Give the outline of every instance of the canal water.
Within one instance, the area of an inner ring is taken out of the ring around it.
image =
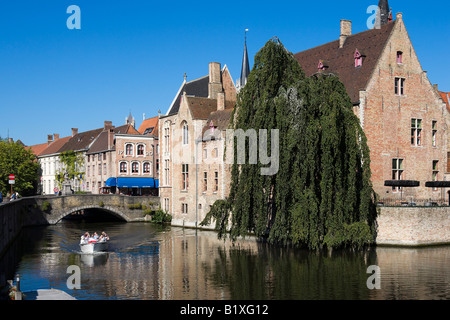
[[[28,299],[34,299],[36,290],[52,288],[62,290],[81,300],[294,300],[349,299],[353,300],[420,299],[450,299],[450,247],[405,248],[379,247],[363,253],[346,250],[319,253],[302,250],[281,248],[258,243],[251,239],[241,240],[233,244],[228,241],[218,240],[215,232],[156,225],[148,223],[123,223],[119,222],[91,223],[65,221],[53,226],[24,229],[15,246],[20,253],[10,277],[20,274],[22,290]],[[81,235],[85,232],[106,231],[111,238],[108,253],[81,254],[78,243]],[[67,268],[74,265],[80,268],[80,289],[69,289],[67,283],[72,274]],[[378,266],[380,289],[369,289],[367,283],[372,274],[366,271],[372,265]]]

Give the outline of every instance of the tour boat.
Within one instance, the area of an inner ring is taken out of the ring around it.
[[[86,253],[90,253],[106,251],[108,247],[108,243],[106,239],[96,240],[91,238],[87,240],[81,240],[80,243],[81,252]]]

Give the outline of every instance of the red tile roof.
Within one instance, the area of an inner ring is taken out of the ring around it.
[[[30,149],[32,153],[36,155],[37,156],[38,156],[50,145],[47,143],[41,143],[43,144],[39,144],[26,147],[26,149]]]
[[[159,117],[157,116],[149,119],[145,119],[138,129],[138,132],[143,135],[145,133],[147,135],[152,135],[157,136],[159,135],[158,130],[158,125]],[[152,128],[154,128],[152,130],[146,133],[146,130]]]
[[[338,76],[345,86],[348,94],[354,104],[359,103],[359,91],[365,89],[374,71],[376,65],[385,47],[394,27],[397,22],[391,22],[378,29],[369,30],[348,36],[342,49],[340,47],[340,41],[338,40],[295,54],[295,58],[299,62],[307,76],[311,76],[318,72],[318,68],[319,60],[325,60],[328,65],[327,73],[332,73]],[[356,50],[363,52],[365,56],[362,67],[355,67],[355,63],[354,54]]]
[[[68,142],[71,137],[72,136],[68,136],[68,137],[61,138],[57,140],[56,140],[49,145],[38,155],[40,156],[42,156],[54,154],[61,152],[59,150]]]
[[[447,108],[447,109],[450,113],[450,91],[449,93],[445,92],[443,92],[439,91],[439,93],[442,98],[446,104]]]

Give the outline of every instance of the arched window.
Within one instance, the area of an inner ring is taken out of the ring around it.
[[[144,150],[145,146],[143,144],[139,144],[137,147],[137,155],[144,155]]]
[[[120,165],[120,173],[127,173],[127,163],[125,162],[121,162]]]
[[[139,173],[139,163],[137,162],[133,162],[132,165],[132,173]]]
[[[143,173],[147,173],[147,174],[151,173],[151,164],[149,162],[145,162],[143,165]]]
[[[189,130],[187,122],[185,121],[182,126],[182,141],[183,145],[187,145],[189,142]]]
[[[126,144],[125,148],[126,150],[126,155],[133,155],[133,145],[131,144]]]

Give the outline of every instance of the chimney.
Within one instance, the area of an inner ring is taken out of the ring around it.
[[[352,22],[349,20],[341,20],[341,25],[340,44],[339,48],[343,48],[343,47],[348,36],[350,36],[352,33]]]
[[[73,137],[78,134],[78,128],[72,128],[72,137]]]
[[[108,129],[108,150],[111,150],[114,144],[114,137],[115,133],[113,128],[109,128],[111,129]]]
[[[55,141],[59,140],[60,136],[59,138],[59,134],[53,134],[53,138],[54,136],[53,140]]]
[[[217,109],[218,111],[226,109],[225,108],[225,93],[223,92],[219,92],[217,95]]]
[[[112,128],[112,121],[104,121],[104,130],[106,131]]]
[[[53,141],[53,135],[48,135],[48,145],[50,145]]]
[[[218,93],[223,91],[221,75],[221,67],[220,63],[215,62],[211,62],[209,65],[209,77],[208,94],[208,98],[215,99],[216,99]]]

